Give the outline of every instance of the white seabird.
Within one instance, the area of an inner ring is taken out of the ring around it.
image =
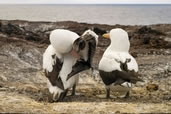
[[[97,44],[98,38],[98,37],[93,31],[89,30],[85,31],[85,32],[81,37],[77,34],[71,31],[62,29],[57,29],[53,31],[52,31],[50,35],[50,40],[51,46],[50,44],[43,55],[43,69],[45,70],[45,74],[48,79],[47,82],[49,90],[49,91],[52,95],[53,102],[54,101],[62,101],[66,95],[68,90],[69,89],[73,87],[72,94],[73,96],[75,93],[75,88],[79,78],[78,75],[74,75],[84,70],[91,68],[91,61],[95,51],[91,51],[91,50],[95,50]],[[93,45],[91,44],[95,44],[95,46]],[[91,40],[86,40],[89,39]]]
[[[138,72],[138,65],[136,61],[129,53],[130,44],[128,36],[128,33],[122,29],[118,28],[116,29],[112,29],[109,34],[104,34],[103,37],[105,38],[109,38],[111,39],[111,43],[104,53],[101,60],[100,59],[99,68],[99,72],[100,76],[105,84],[107,93],[106,94],[106,98],[110,98],[110,90],[119,92],[123,92],[126,93],[125,97],[128,97],[129,95],[129,90],[130,90],[132,86],[132,82],[134,84],[138,81],[142,81],[142,80],[138,78],[136,73]]]

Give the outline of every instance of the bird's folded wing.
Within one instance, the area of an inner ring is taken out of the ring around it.
[[[117,77],[115,72],[108,72],[101,70],[99,70],[99,73],[105,85],[109,85],[113,83],[117,80]]]
[[[63,63],[57,58],[56,57],[56,62],[53,66],[53,70],[50,72],[49,73],[46,69],[45,71],[45,75],[49,80],[52,85],[55,86],[59,87],[60,89],[64,89],[64,88],[61,78],[59,77],[59,73],[62,67]]]
[[[116,73],[117,77],[117,78],[121,78],[121,79],[135,84],[135,83],[139,81],[143,82],[143,80],[139,78],[138,77],[138,73],[131,71],[125,72],[127,71],[112,71]]]

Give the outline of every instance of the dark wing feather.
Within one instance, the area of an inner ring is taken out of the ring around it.
[[[96,42],[95,38],[91,38],[93,39],[89,40],[88,45],[89,48],[88,53],[88,61],[90,64],[91,66],[92,64],[93,58],[95,54],[96,48]]]
[[[125,81],[122,79],[117,79],[114,84],[116,85],[120,85],[124,83]]]
[[[116,73],[117,77],[121,79],[135,84],[138,80],[139,81],[143,82],[144,81],[139,78],[138,77],[139,74],[134,71],[135,70],[130,71],[128,68],[128,63],[132,60],[126,59],[126,61],[124,63],[120,62],[120,67],[122,71],[112,71]]]
[[[96,45],[96,38],[90,34],[85,34],[87,35],[81,36],[81,40],[82,38],[86,43],[87,46],[88,44],[88,53],[87,57],[88,55],[88,60],[87,60],[90,64],[91,65],[93,60],[94,54],[95,56],[96,47],[97,43]]]
[[[88,62],[82,61],[77,61],[77,62],[72,68],[72,72],[68,75],[67,80],[69,79],[76,74],[82,71],[87,70],[90,68],[90,64]]]
[[[117,77],[115,73],[113,72],[106,72],[102,70],[99,70],[100,77],[101,77],[105,85],[109,85],[113,83],[117,80]]]
[[[62,67],[63,64],[56,56],[56,62],[53,66],[53,70],[50,72],[49,73],[46,69],[45,72],[45,76],[49,79],[50,83],[54,86],[56,86],[63,90],[64,90],[63,82],[62,81],[60,77],[59,78],[59,73]],[[52,59],[55,59],[55,56],[54,58],[55,55],[52,55]]]
[[[144,81],[139,78],[138,77],[138,73],[137,73],[133,71],[127,71],[129,72],[123,71],[114,71],[112,72],[116,74],[118,79],[121,79],[125,81],[130,82],[134,84],[139,81],[143,82]]]
[[[119,85],[120,85],[125,82],[130,82],[135,84],[135,83],[139,81],[143,82],[143,80],[142,80],[139,78],[138,78],[136,73],[134,72],[119,71],[118,70],[110,72],[106,72],[101,70],[99,70],[100,75],[105,85],[111,85],[109,84],[115,83]]]

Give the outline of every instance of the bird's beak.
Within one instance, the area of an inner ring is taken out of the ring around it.
[[[76,59],[80,59],[80,55],[74,50],[71,51],[72,56],[78,58]]]
[[[107,34],[103,34],[103,37],[109,39],[110,37],[109,33],[105,33]]]

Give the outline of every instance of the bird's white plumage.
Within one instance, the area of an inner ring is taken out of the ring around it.
[[[71,73],[73,65],[76,63],[77,59],[78,58],[73,57],[69,52],[68,54],[64,55],[64,60],[62,68],[59,75],[60,75],[61,78],[64,85],[64,88],[67,89],[73,87],[74,84],[78,82],[78,76],[75,76],[71,77],[68,81],[67,78],[68,74]]]
[[[56,58],[52,58],[52,54],[53,56],[55,54],[62,62],[62,55],[56,52],[56,50],[51,46],[53,45],[49,45],[47,49],[45,51],[43,55],[43,69],[48,70],[46,71],[51,72],[53,70],[53,66],[56,62]]]
[[[67,53],[71,51],[73,42],[78,38],[79,38],[79,35],[74,32],[68,30],[60,29],[55,29],[57,30],[53,30],[50,35],[50,41],[51,45],[55,48],[56,52],[63,54]]]
[[[124,85],[115,85],[111,84],[111,85],[106,87],[106,88],[110,88],[110,90],[112,90],[114,92],[126,92],[130,90],[131,89],[131,85],[129,88],[127,85],[126,86],[124,82]],[[126,82],[127,83],[130,85],[131,83]]]
[[[111,43],[110,45],[105,52],[106,53],[108,53],[108,51],[121,52],[128,52],[130,47],[130,41],[129,43],[128,33],[122,29],[118,28],[117,29],[113,29],[110,31],[110,35]]]
[[[64,91],[56,86],[53,86],[49,81],[48,79],[47,81],[47,85],[50,93],[53,94],[53,98],[55,101],[55,97],[58,93],[58,98],[59,96],[59,95]]]
[[[104,53],[104,54],[101,60],[100,61],[99,65],[99,69],[104,71],[109,72],[116,70],[122,71],[121,70],[119,61],[123,62],[123,63],[127,60],[125,59],[129,59],[131,60],[128,64],[127,62],[128,68],[128,70],[131,70],[129,71],[134,70],[136,73],[138,70],[138,66],[136,60],[127,52],[128,53],[124,52],[112,52],[108,53]]]
[[[129,53],[130,44],[127,32],[121,29],[112,29],[110,32],[110,36],[111,42],[110,46],[107,48],[103,55],[102,59],[100,61],[99,65],[99,69],[104,71],[109,72],[116,70],[122,71],[121,70],[119,61],[123,63],[127,60],[125,59],[130,59],[131,61],[127,63],[128,67],[128,70],[134,70],[136,73],[138,70],[138,66],[136,61]]]

